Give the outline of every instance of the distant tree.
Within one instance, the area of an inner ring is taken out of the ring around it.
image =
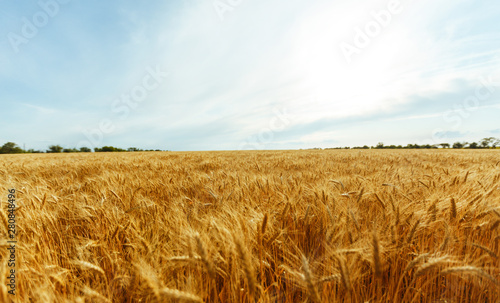
[[[64,150],[63,148],[63,153],[75,153],[80,151],[74,148],[69,149],[71,148],[65,148]]]
[[[101,148],[95,148],[94,151],[97,152],[122,152],[126,150],[119,148],[118,148],[111,146],[105,146]]]
[[[24,150],[12,142],[6,142],[0,149],[0,154],[12,154],[23,153],[24,151]]]
[[[450,144],[448,143],[443,143],[439,144],[442,148],[450,148]]]
[[[25,152],[27,153],[43,153],[43,152],[39,150],[30,149]]]
[[[456,142],[454,143],[453,143],[452,147],[455,149],[460,149],[464,147],[465,145],[465,144],[460,142]]]
[[[364,144],[363,149],[370,149],[370,147],[366,145],[365,146]]]
[[[62,147],[58,145],[51,145],[50,147],[49,145],[49,150],[47,150],[47,153],[61,153],[63,151],[63,147]]]
[[[477,142],[473,142],[469,144],[468,148],[472,149],[476,149],[479,148],[479,144]]]
[[[496,140],[492,143],[492,147],[495,148],[500,145],[500,139],[494,139]]]
[[[416,144],[409,144],[405,147],[411,149],[417,149],[422,148],[420,145]]]
[[[90,148],[86,147],[82,147],[78,150],[81,152],[91,152],[92,150]]]
[[[379,142],[376,146],[375,148],[379,149],[383,149],[384,147],[384,143],[383,142]]]
[[[496,138],[492,137],[488,137],[490,138],[483,138],[480,142],[481,147],[484,148],[488,148],[490,145],[491,144],[495,142]]]
[[[143,150],[135,147],[131,147],[127,149],[127,151],[132,152],[138,152]]]

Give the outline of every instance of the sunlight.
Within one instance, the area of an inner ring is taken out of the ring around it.
[[[356,55],[352,62],[348,63],[339,46],[343,38],[340,34],[339,24],[349,24],[341,19],[332,19],[331,13],[323,13],[314,17],[315,22],[306,22],[301,29],[301,34],[297,36],[295,47],[296,54],[295,59],[296,68],[302,71],[303,81],[317,100],[316,108],[308,110],[314,113],[315,118],[328,117],[340,117],[365,113],[377,110],[392,103],[401,96],[401,92],[393,88],[385,89],[389,83],[397,79],[406,67],[405,63],[411,50],[411,41],[402,37],[403,32],[387,28],[385,34],[393,36],[389,39],[399,43],[379,43],[384,40],[384,36],[376,37],[367,48],[362,50],[362,53]],[[354,30],[343,30],[347,32],[354,32]]]

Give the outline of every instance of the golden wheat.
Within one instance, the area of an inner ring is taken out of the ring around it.
[[[0,156],[0,223],[2,232],[0,262],[0,302],[39,302],[305,302],[500,302],[500,250],[500,164],[497,150],[312,150],[304,151],[176,152],[4,155]],[[17,226],[16,274],[17,292],[15,298],[7,293],[8,261],[8,234],[7,191],[10,187],[17,190],[16,222]]]

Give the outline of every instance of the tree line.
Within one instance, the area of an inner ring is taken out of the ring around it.
[[[452,144],[447,143],[433,144],[434,145],[428,144],[423,145],[415,144],[407,144],[406,146],[398,145],[386,145],[385,146],[383,142],[379,142],[376,146],[369,146],[365,145],[360,147],[361,146],[349,147],[337,147],[331,149],[435,149],[439,148],[468,149],[475,149],[500,148],[500,139],[492,137],[487,137],[489,138],[484,138],[477,142],[456,142]]]
[[[325,148],[328,149],[435,149],[439,148],[468,149],[500,148],[500,139],[492,137],[484,138],[477,142],[456,142],[452,144],[447,143],[443,143],[431,145],[407,144],[406,146],[398,145],[385,145],[381,142],[374,146],[367,146],[369,145],[351,147],[347,147]],[[93,151],[87,147],[82,147],[78,149],[74,148],[65,148],[59,145],[50,145],[47,150],[44,151],[31,149],[25,150],[20,147],[15,143],[11,142],[6,142],[0,149],[0,154],[40,153],[88,153]],[[154,151],[163,151],[158,149],[154,150],[152,149],[146,150],[134,147],[124,149],[111,146],[104,146],[100,148],[97,147],[92,150],[95,152],[131,152]]]
[[[13,142],[6,142],[0,149],[0,154],[10,154],[33,153],[89,153],[93,151],[87,147],[82,147],[78,149],[74,148],[65,148],[59,145],[52,145],[48,147],[48,149],[44,151],[31,149],[25,150]],[[146,150],[134,147],[131,147],[127,149],[124,149],[111,146],[104,146],[100,148],[97,147],[93,149],[94,152],[130,152],[153,151],[163,151],[158,149],[154,150],[152,149]]]

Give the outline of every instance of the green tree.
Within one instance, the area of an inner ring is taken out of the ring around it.
[[[132,152],[138,152],[143,150],[135,147],[131,147],[127,149],[127,151]]]
[[[12,154],[23,153],[24,151],[24,150],[12,142],[6,142],[0,149],[0,154]]]
[[[456,142],[451,146],[455,149],[459,149],[463,148],[465,144],[460,142]]]
[[[58,145],[51,145],[50,147],[49,145],[49,150],[47,150],[47,153],[61,153],[63,151],[63,147],[62,147]]]
[[[92,150],[90,148],[86,147],[82,147],[78,150],[81,152],[91,152]]]
[[[63,149],[63,152],[66,153],[74,153],[78,152],[78,150],[74,148],[68,149],[70,148],[67,148]]]
[[[95,148],[94,151],[97,152],[122,152],[126,150],[119,148],[118,148],[111,146],[105,146],[101,148]]]
[[[480,142],[481,147],[483,148],[487,148],[491,145],[490,144],[494,143],[496,138],[492,137],[488,137],[490,138],[483,138]]]

